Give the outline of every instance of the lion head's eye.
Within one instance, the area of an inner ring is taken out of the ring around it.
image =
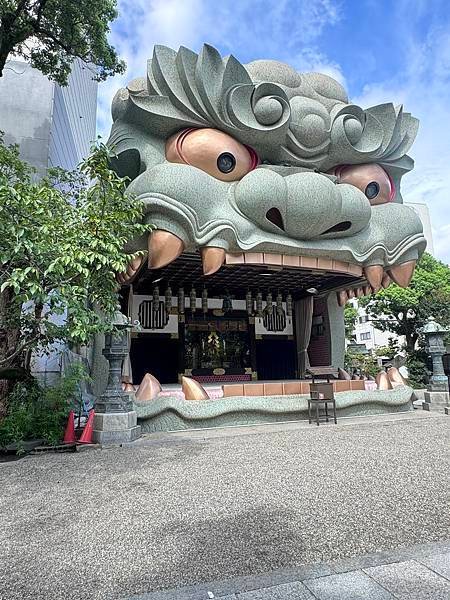
[[[366,197],[370,200],[374,199],[378,196],[380,191],[380,187],[378,183],[376,181],[372,181],[367,185],[365,189],[365,193]]]
[[[380,165],[374,164],[364,164],[360,165],[343,165],[336,167],[333,171],[338,178],[339,183],[347,183],[353,185],[361,190],[369,200],[371,205],[378,205],[392,201],[395,195],[395,187],[389,175]]]
[[[199,168],[214,177],[223,181],[238,181],[258,165],[258,158],[254,150],[242,144],[224,132],[217,130],[206,128],[204,129],[185,129],[170,137],[166,144],[166,157],[167,161],[186,164]]]

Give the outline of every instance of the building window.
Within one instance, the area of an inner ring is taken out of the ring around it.
[[[263,322],[264,326],[267,331],[276,331],[278,332],[283,331],[286,327],[286,314],[283,308],[279,314],[277,309],[273,307],[271,315],[264,312]]]
[[[366,315],[364,315],[359,317],[359,323],[364,323],[369,321],[369,317]]]
[[[360,334],[360,337],[361,341],[368,340],[372,339],[371,338],[371,333],[369,332],[364,332]]]
[[[157,310],[153,310],[153,300],[144,300],[139,304],[138,316],[139,322],[143,329],[164,329],[169,321],[169,316],[166,311],[164,302],[160,300]]]
[[[323,315],[317,315],[312,317],[312,322],[311,337],[313,338],[323,336],[324,334],[324,319]]]

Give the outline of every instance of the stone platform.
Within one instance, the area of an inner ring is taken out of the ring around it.
[[[147,402],[135,402],[134,407],[143,432],[166,431],[270,423],[304,420],[308,418],[308,394],[287,394],[280,396],[235,396],[197,401],[188,401],[176,396],[163,396]],[[407,386],[399,386],[391,390],[363,390],[340,392],[335,393],[337,413],[338,418],[344,416],[355,416],[386,413],[404,412],[413,410],[412,401],[413,389]]]
[[[428,390],[424,392],[424,401],[422,405],[423,409],[428,411],[433,410],[445,411],[446,414],[448,414],[450,409],[450,395],[448,391],[430,391]]]

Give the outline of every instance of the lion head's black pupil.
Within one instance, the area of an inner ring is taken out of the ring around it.
[[[217,162],[217,166],[219,170],[223,173],[228,173],[232,172],[236,165],[236,160],[234,156],[230,153],[223,153],[218,156]]]
[[[376,197],[378,195],[379,191],[379,185],[377,182],[373,181],[369,183],[365,189],[365,194],[368,199],[372,199]]]

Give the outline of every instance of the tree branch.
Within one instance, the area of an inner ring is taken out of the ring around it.
[[[39,340],[40,335],[36,335],[20,345],[16,349],[13,353],[0,360],[0,367],[4,366],[10,363],[25,350],[28,346],[32,346],[35,342]]]
[[[70,56],[75,56],[83,60],[88,61],[90,60],[89,56],[75,53],[72,48],[65,44],[59,39],[51,32],[43,28],[35,21],[32,25],[35,34],[40,34],[45,36],[52,40],[56,44],[60,47]]]
[[[43,11],[48,0],[41,0],[37,11],[36,22],[39,24],[41,20]]]
[[[19,0],[16,10],[14,13],[13,17],[9,22],[10,25],[13,25],[14,23],[19,17],[21,13],[25,9],[28,2],[28,0]]]

